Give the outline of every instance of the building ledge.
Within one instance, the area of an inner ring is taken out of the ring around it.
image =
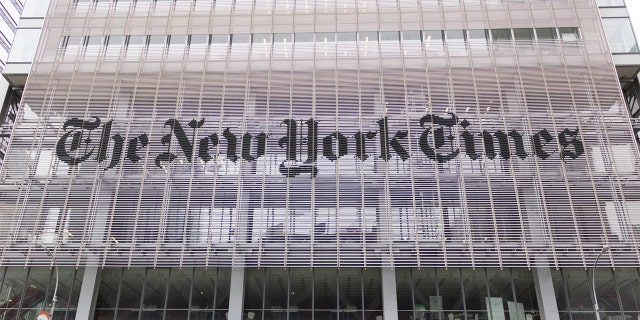
[[[13,87],[24,87],[26,80],[31,68],[32,63],[13,63],[9,62],[7,64],[2,72],[3,76],[10,82]]]
[[[613,58],[616,69],[618,76],[621,81],[626,81],[633,80],[637,76],[640,69],[640,53],[624,53],[622,54],[613,54]]]
[[[604,8],[599,8],[599,11],[602,18],[610,18],[625,17],[629,17],[629,15],[628,11],[626,7],[608,7]]]

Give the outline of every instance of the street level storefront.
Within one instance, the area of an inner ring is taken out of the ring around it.
[[[244,273],[244,288],[231,287],[231,268],[104,268],[102,274],[97,295],[94,319],[104,320],[109,319],[226,319],[233,291],[244,291],[243,317],[247,319],[290,319],[376,320],[383,316],[383,302],[386,289],[382,285],[381,268],[245,268]],[[395,273],[398,319],[455,319],[540,319],[540,307],[537,297],[533,271],[522,268],[476,268],[396,268]],[[55,276],[51,269],[40,267],[8,267],[1,270],[0,319],[34,319],[39,310],[50,308]],[[596,290],[602,319],[636,319],[640,313],[640,275],[638,269],[622,268],[614,270],[601,268],[596,273]],[[560,319],[594,319],[594,311],[590,269],[564,268],[551,271]],[[54,319],[75,319],[84,269],[60,268],[60,286]]]

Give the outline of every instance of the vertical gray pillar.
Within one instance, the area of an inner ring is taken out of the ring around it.
[[[244,279],[245,273],[244,267],[233,267],[231,273],[230,290],[229,305],[228,320],[242,320],[244,296]]]
[[[541,317],[542,320],[559,320],[559,316],[555,292],[553,282],[551,275],[551,271],[549,267],[535,267],[537,268],[532,268],[534,284],[535,284],[536,294]]]
[[[397,320],[398,318],[397,296],[396,283],[396,279],[395,270],[389,267],[383,267],[381,270],[383,310],[383,320]]]
[[[100,281],[101,271],[100,267],[90,266],[85,267],[85,268],[80,292],[75,320],[89,320],[93,319],[96,300],[97,300],[98,290]]]

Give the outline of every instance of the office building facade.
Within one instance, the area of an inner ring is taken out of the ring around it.
[[[626,319],[640,315],[640,238],[638,148],[596,1],[560,0],[315,0],[257,0],[91,1],[51,0],[0,176],[1,319],[33,318],[40,309],[48,309],[56,288],[55,319],[594,319],[597,300],[602,318]]]

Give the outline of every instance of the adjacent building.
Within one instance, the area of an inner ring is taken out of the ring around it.
[[[25,85],[15,125],[5,126],[8,147],[0,175],[0,319],[34,318],[40,309],[49,309],[56,296],[54,319],[397,319],[500,320],[632,318],[640,317],[640,175],[631,117],[636,117],[639,56],[624,3],[575,0],[162,0],[112,1],[52,0],[49,8],[38,6],[17,26],[16,41],[3,75],[17,88]]]

